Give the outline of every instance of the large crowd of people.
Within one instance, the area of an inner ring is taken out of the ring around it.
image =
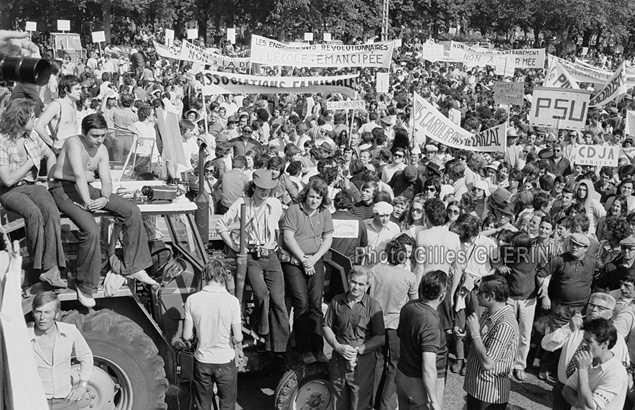
[[[553,385],[553,409],[632,409],[635,398],[631,363],[635,358],[635,199],[634,137],[625,132],[627,112],[635,104],[631,93],[598,109],[590,108],[585,131],[533,127],[528,120],[530,101],[504,109],[493,101],[492,83],[503,80],[491,67],[473,67],[419,59],[420,41],[406,42],[393,59],[389,93],[375,93],[375,69],[361,69],[356,89],[367,103],[364,110],[331,112],[326,103],[343,97],[315,93],[201,96],[206,77],[188,64],[156,56],[145,43],[128,50],[109,48],[100,55],[92,51],[87,59],[52,61],[54,75],[45,87],[17,84],[0,98],[0,204],[25,218],[29,248],[42,281],[61,288],[65,262],[60,243],[59,209],[82,230],[81,269],[72,274],[80,302],[93,306],[92,294],[99,282],[100,239],[90,211],[105,209],[118,215],[124,228],[123,274],[157,285],[143,270],[151,266],[139,209],[113,193],[109,166],[134,158],[131,174],[138,179],[163,179],[183,185],[189,197],[198,196],[198,180],[203,177],[213,213],[222,215],[216,228],[230,255],[239,253],[241,206],[245,205],[247,277],[255,299],[251,333],[264,349],[277,354],[292,353],[303,363],[330,362],[336,409],[442,409],[447,370],[465,377],[468,409],[505,409],[509,400],[511,379],[524,383],[530,370]],[[217,375],[234,357],[230,347],[241,342],[235,302],[222,288],[229,271],[217,264],[205,268],[209,285],[187,304],[185,339],[197,328],[197,402],[204,407],[214,393],[209,384],[216,381],[222,408],[234,408],[236,372],[220,381]],[[444,114],[458,109],[462,127],[475,133],[507,122],[506,152],[483,152],[449,147],[413,129],[412,95],[415,91]],[[349,258],[354,267],[346,275],[346,292],[331,298],[324,314],[325,261],[334,250]],[[154,124],[167,112],[176,112],[187,165],[166,162],[162,137]],[[580,144],[619,147],[618,167],[596,167],[576,164],[575,147]],[[523,82],[526,95],[543,82],[545,70],[517,69],[513,81]],[[610,70],[623,61],[622,56],[590,53],[587,63]],[[356,72],[353,68],[322,70],[281,69],[280,75],[329,75]],[[219,328],[219,335],[201,337],[199,333]],[[48,175],[48,186],[38,183],[38,175]],[[332,347],[332,357],[325,355],[325,342]],[[205,143],[204,158],[199,157],[199,145]],[[101,189],[90,186],[97,178]]]

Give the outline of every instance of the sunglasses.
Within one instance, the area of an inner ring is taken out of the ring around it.
[[[252,131],[241,131],[245,134],[252,134]]]
[[[412,213],[422,213],[423,211],[423,209],[421,208],[413,208],[412,211]]]
[[[559,149],[554,149],[554,152],[561,152],[561,150]]]
[[[424,189],[428,192],[436,192],[436,188],[432,187],[427,187]]]
[[[451,209],[453,210],[448,210],[449,213],[457,215],[460,214],[460,210],[458,209]]]

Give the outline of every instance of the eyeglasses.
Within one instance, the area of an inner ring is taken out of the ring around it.
[[[612,310],[611,308],[604,306],[591,303],[588,304],[588,309],[591,310],[592,310],[595,308],[602,312],[603,311]]]
[[[421,208],[413,208],[412,211],[412,213],[422,213],[423,211],[423,209]]]
[[[427,187],[424,189],[428,192],[436,192],[436,188],[434,187]]]
[[[460,214],[460,210],[458,209],[450,209],[452,210],[448,210],[448,213],[457,215]]]
[[[252,131],[249,131],[243,130],[242,133],[247,134],[252,134]]]

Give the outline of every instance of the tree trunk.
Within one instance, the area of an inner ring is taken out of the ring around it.
[[[103,20],[103,24],[105,36],[106,43],[111,43],[111,25],[112,5],[111,0],[103,0],[102,4]]]
[[[592,30],[590,29],[588,29],[584,31],[583,36],[582,47],[588,47],[589,45],[590,39],[592,35]]]
[[[533,26],[534,38],[534,46],[535,48],[539,48],[540,46],[540,40],[539,38],[541,30],[541,27],[537,26],[535,26],[534,28]]]
[[[201,17],[197,19],[198,27],[198,34],[199,40],[201,37],[206,45],[207,45],[207,17],[206,13],[203,13]]]

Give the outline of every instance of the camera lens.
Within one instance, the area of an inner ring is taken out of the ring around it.
[[[49,60],[17,56],[5,56],[0,61],[0,77],[5,81],[11,81],[38,85],[42,86],[48,83],[51,72]]]

